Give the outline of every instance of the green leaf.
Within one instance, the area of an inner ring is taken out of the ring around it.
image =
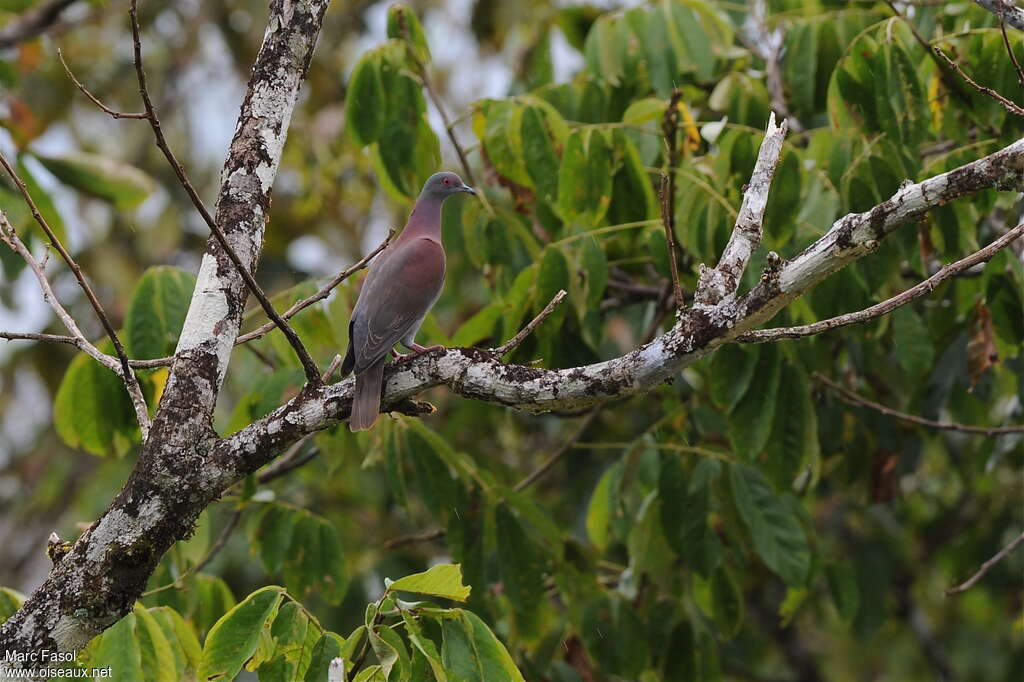
[[[933,365],[935,351],[932,335],[919,315],[910,306],[904,306],[893,313],[893,336],[896,349],[897,358],[900,364],[910,377],[915,381],[920,379],[930,371]]]
[[[588,309],[596,309],[603,297],[607,283],[609,268],[605,251],[594,237],[586,237],[581,240],[581,265],[584,273],[586,292],[586,305]]]
[[[728,344],[718,349],[711,358],[709,383],[712,400],[727,413],[732,412],[746,393],[753,379],[755,370],[758,366],[759,346],[754,345]]]
[[[786,362],[782,370],[773,427],[766,447],[767,457],[765,472],[778,489],[787,489],[792,485],[797,474],[815,467],[819,456],[818,430],[816,414],[811,396],[811,387],[807,375],[799,365],[793,362]]]
[[[204,681],[218,679],[232,680],[239,673],[244,665],[256,652],[262,632],[270,631],[284,597],[281,587],[269,586],[255,591],[224,615],[211,629],[204,646],[198,672],[198,679]]]
[[[559,174],[559,160],[545,122],[546,115],[540,107],[531,106],[524,108],[520,122],[521,130],[523,161],[537,196],[549,202],[553,202],[558,192]]]
[[[195,275],[172,266],[153,266],[146,270],[133,291],[125,318],[126,348],[131,358],[150,359],[167,356],[173,353],[188,310],[196,280]]]
[[[258,524],[250,537],[252,550],[259,555],[264,569],[267,573],[275,573],[281,569],[286,556],[288,556],[296,523],[301,513],[291,508],[276,504],[267,504],[262,512],[257,518]]]
[[[52,174],[66,184],[83,192],[111,202],[119,209],[133,208],[147,198],[155,189],[155,184],[151,177],[139,169],[114,159],[84,152],[73,152],[58,156],[40,156],[36,157]]]
[[[425,636],[419,621],[404,609],[400,609],[401,616],[406,626],[408,636],[415,649],[424,656],[434,676],[436,682],[448,682],[448,677],[434,641]]]
[[[178,678],[174,653],[157,619],[144,607],[137,604],[131,613],[93,640],[84,655],[90,667],[111,669],[112,676],[106,679],[129,682],[140,680],[152,680],[156,682],[177,682]]]
[[[370,52],[363,56],[353,69],[346,97],[346,117],[347,129],[351,138],[359,145],[366,146],[376,141],[382,130],[386,120],[382,113],[386,104],[379,69],[378,59],[375,53]]]
[[[588,536],[592,544],[603,552],[608,546],[610,542],[610,524],[615,508],[615,492],[622,468],[620,463],[610,468],[601,476],[592,494],[588,507],[585,524]]]
[[[547,561],[542,547],[529,537],[519,520],[505,503],[497,508],[495,515],[495,529],[498,549],[497,553],[505,592],[508,596],[525,631],[530,631],[544,593],[544,573]]]
[[[734,575],[724,564],[713,573],[710,584],[711,590],[714,619],[720,630],[727,637],[732,637],[738,633],[744,617],[745,603],[740,587]]]
[[[173,653],[178,680],[194,679],[201,655],[202,650],[194,630],[182,617],[179,613],[170,607],[161,606],[147,609],[162,629]]]
[[[850,622],[857,613],[859,604],[859,591],[855,571],[851,565],[844,563],[829,563],[826,567],[825,572],[830,592],[836,608],[843,620]]]
[[[321,517],[302,511],[297,516],[288,555],[284,563],[284,579],[290,593],[300,598],[313,591],[330,604],[339,605],[348,587],[349,577],[337,531],[329,521]]]
[[[454,617],[444,618],[441,624],[443,633],[442,658],[445,669],[452,679],[461,682],[524,682],[524,678],[517,668],[505,648],[486,625],[475,614],[456,608]]]
[[[298,604],[290,601],[282,605],[273,623],[270,633],[274,643],[274,648],[269,660],[260,665],[258,672],[260,682],[291,682],[302,679],[312,660],[313,649],[320,638],[321,630]]]
[[[24,601],[24,596],[15,590],[5,587],[0,587],[0,625],[4,622],[19,609]]]
[[[328,674],[332,660],[343,657],[342,650],[345,640],[338,634],[329,631],[322,634],[313,647],[309,664],[303,682],[322,682],[328,679]]]
[[[774,345],[768,345],[760,349],[757,365],[747,390],[734,409],[729,415],[729,437],[735,451],[738,455],[750,458],[758,456],[766,446],[772,428],[776,405],[782,364],[780,352]]]
[[[431,56],[428,44],[421,24],[416,14],[409,5],[402,3],[389,6],[387,14],[387,37],[406,41],[418,60],[425,65],[429,64]]]
[[[738,463],[730,466],[730,481],[736,506],[740,516],[750,533],[755,549],[766,565],[789,585],[798,586],[804,583],[810,570],[811,562],[811,551],[802,525],[782,498],[776,495],[763,475],[755,468],[746,464]]]
[[[559,169],[558,184],[557,212],[566,224],[577,223],[587,228],[597,226],[604,216],[612,199],[612,151],[603,132],[588,128],[574,131],[568,137]]]
[[[80,353],[71,362],[60,384],[54,403],[54,422],[59,436],[69,447],[82,449],[96,455],[123,455],[140,435],[131,401],[119,377],[86,354]],[[100,351],[112,353],[112,345],[107,341],[99,344]]]
[[[386,583],[388,592],[403,591],[439,597],[464,602],[469,598],[471,587],[463,585],[461,569],[458,564],[438,564],[423,572],[410,575]]]
[[[453,336],[451,341],[453,346],[462,347],[470,347],[492,337],[495,326],[506,310],[505,306],[500,300],[486,306],[461,325]]]

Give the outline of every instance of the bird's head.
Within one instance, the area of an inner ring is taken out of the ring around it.
[[[421,198],[428,198],[438,200],[442,200],[454,194],[463,192],[475,195],[476,191],[472,188],[464,184],[460,177],[456,174],[451,172],[439,172],[431,176],[426,182],[421,193]]]

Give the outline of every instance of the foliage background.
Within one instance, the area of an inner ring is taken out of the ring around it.
[[[943,596],[1022,529],[1021,439],[929,431],[844,403],[811,378],[816,371],[898,410],[976,425],[1022,423],[1022,269],[1019,247],[889,318],[804,340],[725,348],[654,392],[604,407],[580,436],[575,415],[525,415],[431,391],[438,413],[421,421],[396,418],[357,438],[340,428],[312,439],[320,454],[304,467],[263,487],[255,481],[206,512],[193,539],[169,552],[151,585],[179,584],[143,600],[145,607],[171,606],[199,641],[233,604],[265,585],[283,584],[326,628],[348,638],[392,579],[453,559],[473,590],[466,607],[495,630],[527,680],[661,679],[1008,680],[1022,667],[1021,555],[1011,556],[963,596]],[[714,263],[728,237],[771,105],[762,60],[752,54],[747,5],[699,0],[590,5],[490,1],[416,2],[406,34],[389,4],[360,1],[331,6],[278,177],[259,279],[280,306],[307,294],[402,223],[421,180],[439,166],[460,170],[438,115],[418,83],[416,60],[427,63],[488,202],[449,201],[445,218],[449,281],[420,342],[496,346],[564,287],[570,299],[512,358],[568,367],[620,355],[669,322],[660,297],[669,270],[657,199],[658,172],[665,162],[659,122],[674,87],[683,91],[676,226],[686,291],[692,292],[699,263]],[[977,80],[1019,101],[1021,93],[993,16],[970,1],[900,8],[910,25],[883,3],[782,0],[767,3],[767,25],[785,35],[781,66],[788,106],[807,130],[788,137],[767,212],[765,249],[791,256],[824,232],[835,218],[879,204],[904,181],[928,177],[1003,147],[1024,133],[1021,120],[941,71],[913,34],[952,53]],[[78,77],[112,107],[138,109],[124,3],[77,3],[56,31],[0,54],[0,145],[18,156],[39,200],[125,330],[133,358],[172,352],[207,232],[140,122],[110,120],[76,92],[55,55],[59,46]],[[6,343],[0,350],[0,583],[28,593],[49,568],[42,548],[51,529],[66,539],[99,515],[129,473],[138,436],[124,393],[104,370],[63,347]],[[145,60],[166,130],[205,200],[212,202],[237,105],[265,23],[263,2],[142,4]],[[772,324],[797,324],[867,307],[987,242],[1021,220],[1016,195],[989,192],[940,208],[783,311]],[[237,430],[298,389],[302,376],[284,340],[274,333],[255,345],[270,362],[237,348],[216,420],[222,434]],[[55,330],[31,278],[7,249],[0,251],[0,329]],[[343,347],[355,280],[320,307],[299,315],[296,326],[322,366]],[[101,335],[69,274],[53,266],[57,291],[92,339]],[[148,655],[142,626],[170,612],[139,610],[119,646],[137,647],[143,669]],[[512,487],[574,436],[575,442],[552,472],[521,493]],[[34,230],[8,188],[0,185],[0,205],[27,234]],[[211,563],[193,572],[237,511],[242,521]],[[286,680],[271,643],[260,678]],[[0,23],[32,4],[0,1]],[[94,660],[124,652],[109,641],[90,650]],[[429,538],[389,546],[388,541],[437,529]],[[163,373],[147,376],[147,391],[159,393]]]

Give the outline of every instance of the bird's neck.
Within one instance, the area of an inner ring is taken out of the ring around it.
[[[443,201],[429,198],[421,198],[416,203],[399,240],[406,240],[416,238],[427,238],[441,243],[441,210]]]

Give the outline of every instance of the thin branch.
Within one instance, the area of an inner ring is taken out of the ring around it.
[[[991,436],[995,436],[1024,433],[1024,425],[1016,425],[996,427],[982,427],[949,422],[940,422],[897,411],[863,397],[851,390],[831,380],[819,373],[814,372],[812,376],[818,381],[840,394],[840,397],[850,404],[868,408],[890,417],[929,428],[940,430],[945,430]]]
[[[132,400],[142,433],[143,442],[148,436],[150,421],[144,398],[137,378],[131,368],[125,349],[98,299],[84,276],[80,267],[63,245],[40,212],[23,181],[1,152],[0,163],[17,186],[33,217],[74,275],[111,342],[120,361],[120,375]],[[4,217],[4,221],[9,229],[8,243],[31,263],[45,295],[56,312],[59,305],[46,280],[45,274]],[[65,310],[66,319],[61,319],[71,333],[86,340]],[[15,247],[16,243],[21,245],[21,250]]]
[[[666,149],[665,164],[661,172],[661,179],[659,193],[662,222],[666,235],[673,293],[676,309],[681,311],[685,303],[679,279],[677,258],[678,250],[675,238],[675,178],[679,157],[677,138],[679,111],[678,106],[682,96],[682,90],[674,89],[662,121],[662,133]]]
[[[150,115],[146,112],[123,112],[112,109],[105,105],[94,95],[78,80],[69,67],[64,58],[62,50],[58,49],[57,53],[65,72],[79,90],[97,106],[115,119],[148,119]]]
[[[579,440],[594,421],[605,403],[600,403],[589,410],[574,432],[533,471],[515,485],[513,490],[520,492],[531,485],[546,474],[562,457],[572,449],[574,444]]]
[[[779,27],[773,32],[768,29],[766,0],[755,0],[740,35],[745,46],[765,62],[765,76],[766,86],[770,96],[772,109],[776,111],[787,121],[794,132],[802,132],[806,129],[793,114],[788,106],[785,94],[785,86],[780,63],[780,58],[784,45],[784,35]]]
[[[0,50],[13,47],[24,41],[31,39],[45,32],[55,24],[65,9],[76,2],[76,0],[51,0],[28,10],[12,21],[0,28]]]
[[[404,15],[404,9],[399,8],[397,18],[400,25],[400,29],[407,45],[407,53],[415,65],[418,74],[433,104],[441,117],[446,132],[457,154],[464,173],[470,185],[475,186],[476,182],[464,149],[457,138],[454,129],[454,124],[449,117],[440,98],[434,88],[426,66],[416,53],[408,24]]]
[[[436,540],[445,537],[446,533],[444,529],[438,528],[408,535],[402,536],[388,540],[383,543],[383,548],[388,549],[396,549],[407,545]]]
[[[1002,549],[990,559],[983,563],[977,572],[971,577],[963,583],[945,591],[946,596],[963,593],[972,587],[995,565],[1001,561],[1014,551],[1024,542],[1024,533],[1022,533]]]
[[[977,265],[988,261],[997,253],[1024,235],[1024,222],[981,249],[958,261],[944,266],[929,278],[891,298],[862,310],[803,325],[751,331],[737,338],[738,342],[749,343],[773,342],[782,339],[796,339],[855,324],[862,323],[889,313],[933,291],[944,281],[960,274]]]
[[[534,318],[521,330],[507,342],[490,350],[497,357],[501,357],[507,354],[513,350],[525,340],[546,318],[550,316],[560,303],[564,300],[567,295],[566,290],[560,290],[538,315]]]
[[[82,340],[76,337],[72,336],[38,333],[8,332],[4,331],[0,331],[0,339],[9,340],[27,340],[43,342],[50,342],[67,344],[84,351]]]
[[[1016,6],[1009,0],[973,0],[979,5],[996,15],[1002,21],[1021,31],[1024,31],[1024,10]]]
[[[1019,85],[1024,89],[1024,70],[1021,66],[1011,45],[1007,34],[1006,23],[1001,16],[1000,27],[1001,35],[1007,52],[1014,66],[1017,76]]]
[[[962,68],[939,48],[936,46],[931,48],[935,55],[944,60],[946,64],[953,68],[957,74],[976,90],[989,97],[995,100],[1005,109],[1012,114],[1020,116],[1024,116],[1024,109],[1002,95],[993,89],[979,84],[964,72]]]
[[[134,61],[140,95],[157,144],[176,174],[181,184],[222,248],[268,316],[282,331],[303,367],[308,384],[318,385],[320,381],[320,371],[295,331],[276,311],[266,295],[258,285],[248,267],[243,264],[190,182],[184,169],[169,147],[164,137],[159,119],[149,94],[141,54],[140,30],[137,15],[137,0],[131,0],[129,11],[133,39]]]
[[[775,115],[772,111],[751,177],[750,183],[745,190],[741,206],[731,235],[717,266],[713,270],[702,265],[695,301],[703,305],[715,305],[725,298],[735,294],[749,260],[761,243],[763,218],[773,177],[781,155],[782,146],[787,130],[787,121],[783,120],[781,125],[776,126]]]

